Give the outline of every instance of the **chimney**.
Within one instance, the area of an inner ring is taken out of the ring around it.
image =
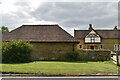
[[[89,24],[89,30],[93,30],[92,25],[93,24]]]
[[[115,25],[114,30],[117,30],[117,26],[116,27]]]

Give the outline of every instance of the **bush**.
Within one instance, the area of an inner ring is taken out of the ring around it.
[[[17,41],[5,42],[2,42],[2,61],[5,62],[26,62],[30,61],[30,55],[31,49],[31,45],[25,41],[21,40]]]
[[[110,52],[111,51],[103,50],[96,50],[98,51],[92,50],[80,50],[76,51],[79,53],[79,60],[86,61],[103,61],[110,60],[110,55],[111,57]]]
[[[105,61],[110,60],[110,55],[111,57],[110,52],[111,51],[105,50],[77,50],[77,51],[66,53],[65,58],[66,60],[73,61],[78,61],[76,60],[83,61]]]
[[[66,53],[65,58],[67,60],[71,61],[75,61],[79,59],[79,53],[74,51],[72,52],[70,52]]]

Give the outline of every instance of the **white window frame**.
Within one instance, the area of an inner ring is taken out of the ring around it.
[[[91,41],[91,39],[89,38],[85,38],[85,42],[87,43],[90,43]]]
[[[99,37],[97,38],[95,38],[95,43],[96,43],[99,42],[97,43],[101,42],[101,38]]]
[[[120,44],[114,44],[114,51],[120,51]]]
[[[85,43],[101,43],[101,39],[100,36],[93,31],[92,31],[87,35],[86,35],[85,39]]]

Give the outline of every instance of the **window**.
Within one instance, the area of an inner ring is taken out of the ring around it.
[[[90,41],[92,40],[88,37],[89,38],[85,38],[85,42],[88,43],[92,42]]]
[[[84,48],[82,47],[84,46],[80,45],[80,49]]]
[[[101,41],[101,39],[99,35],[98,35],[93,31],[91,31],[85,38],[85,43],[100,43]]]
[[[93,37],[91,37],[91,42],[94,43],[95,42],[95,38]]]
[[[104,49],[104,47],[102,43],[100,46],[100,49]]]
[[[114,51],[120,51],[120,44],[115,44],[114,47]]]

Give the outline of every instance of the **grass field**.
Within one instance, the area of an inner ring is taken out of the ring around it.
[[[76,62],[68,62],[52,61],[37,61],[28,63],[14,64],[0,64],[1,67],[2,65],[2,69],[1,72],[8,73],[28,73],[37,74],[52,75],[73,75],[88,74],[117,74],[118,72],[118,67],[110,61],[98,62],[89,62],[91,61],[87,62],[88,61],[82,62],[84,61]]]

